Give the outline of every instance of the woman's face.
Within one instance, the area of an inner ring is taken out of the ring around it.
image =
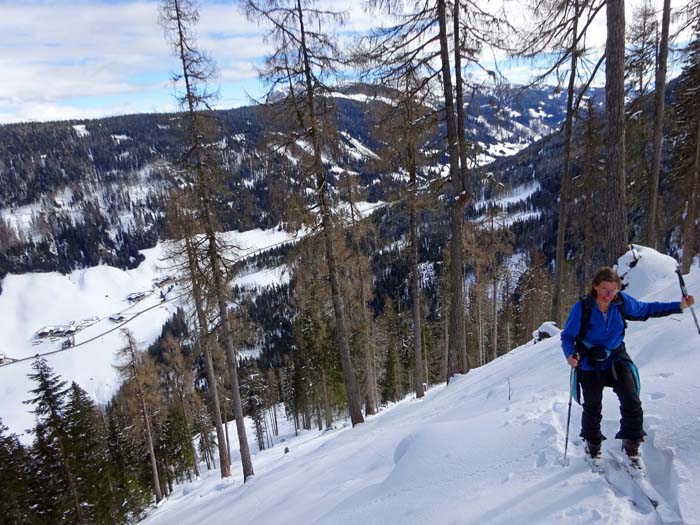
[[[617,283],[607,281],[603,281],[599,284],[592,287],[596,292],[596,299],[601,302],[605,304],[609,304],[616,296],[619,291]]]

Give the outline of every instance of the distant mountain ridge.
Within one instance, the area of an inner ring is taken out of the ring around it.
[[[165,233],[163,219],[166,188],[163,169],[183,155],[180,114],[142,114],[90,120],[0,125],[0,277],[9,272],[62,271],[104,263],[129,269],[139,263],[138,250],[153,246]],[[276,131],[265,127],[257,106],[215,112],[220,122],[230,195],[219,207],[224,229],[270,228],[282,221],[281,208],[271,201],[271,195],[285,194],[289,189],[285,174],[289,169],[289,159],[282,155],[272,157],[260,149],[266,134]],[[471,96],[466,127],[469,139],[478,142],[484,151],[480,162],[511,155],[557,130],[563,121],[565,97],[553,94],[553,88],[507,88],[476,93]],[[367,86],[351,85],[340,88],[333,97],[338,127],[344,139],[343,167],[359,172],[366,200],[382,200],[398,184],[387,173],[373,173],[366,160],[381,153],[381,144],[373,134],[372,117],[377,104],[387,103],[382,97],[370,97]]]

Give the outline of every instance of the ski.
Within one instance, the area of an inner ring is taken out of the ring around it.
[[[616,472],[624,473],[626,479],[630,480],[640,497],[643,496],[664,524],[682,524],[683,520],[678,510],[672,507],[656,489],[647,477],[646,472],[638,467],[632,466],[625,458],[609,450],[608,452],[612,459]],[[620,485],[615,483],[609,473],[606,473],[606,477],[611,485],[621,490]],[[633,501],[637,501],[634,497],[630,497]]]

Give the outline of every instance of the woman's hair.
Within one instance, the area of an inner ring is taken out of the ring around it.
[[[617,284],[619,290],[622,288],[621,280],[617,273],[613,269],[609,267],[601,267],[596,273],[592,281],[590,294],[593,298],[597,298],[597,293],[594,287],[599,285],[603,282],[609,282]]]

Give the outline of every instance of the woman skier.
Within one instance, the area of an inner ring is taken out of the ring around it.
[[[646,434],[643,429],[643,412],[639,394],[639,378],[637,368],[625,350],[624,337],[627,320],[645,320],[651,317],[660,317],[682,312],[685,308],[694,304],[694,296],[687,296],[676,302],[642,302],[621,291],[621,280],[615,271],[605,266],[597,272],[592,281],[590,293],[572,307],[561,335],[562,349],[569,365],[575,368],[583,396],[582,430],[580,435],[586,441],[586,454],[595,460],[600,457],[602,440],[606,439],[601,432],[603,387],[612,387],[619,400],[621,417],[619,430],[615,437],[622,440],[622,446],[633,467],[642,468],[638,447]]]

